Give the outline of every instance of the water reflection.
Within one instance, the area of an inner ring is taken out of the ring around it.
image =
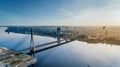
[[[58,47],[54,48],[41,52],[39,52],[33,55],[35,57],[38,59],[37,63],[36,63],[30,67],[120,67],[120,59],[119,61],[120,57],[120,46],[118,45],[113,45],[111,46],[110,44],[96,43],[98,44],[84,42],[76,40],[76,41],[71,42]],[[22,34],[12,33],[9,34],[5,33],[3,29],[0,29],[0,33],[2,33],[0,38],[0,47],[4,47],[11,48],[16,49],[14,50],[20,50],[26,48],[30,46],[30,36],[26,34]],[[54,41],[59,40],[61,39],[57,38],[59,39],[49,37],[41,36],[37,36],[36,34],[34,37],[35,45],[41,44]],[[27,40],[21,42],[25,42],[20,45],[15,46],[16,43],[22,39],[27,39]],[[16,47],[20,47],[17,49],[16,48]],[[59,41],[58,42],[59,44]]]

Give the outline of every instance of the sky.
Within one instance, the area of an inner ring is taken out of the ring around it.
[[[114,26],[120,26],[120,0],[0,0],[0,25],[35,25],[39,26],[40,25],[55,25],[72,26],[101,26],[105,25]]]

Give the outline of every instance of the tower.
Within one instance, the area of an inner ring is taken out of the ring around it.
[[[31,34],[30,45],[30,53],[34,53],[35,49],[34,44],[33,33],[32,27],[31,29]]]
[[[61,37],[60,39],[61,32],[61,28],[59,27],[57,27],[57,43],[61,43],[60,42]]]
[[[60,35],[61,33],[61,28],[59,26],[57,29],[57,35]]]

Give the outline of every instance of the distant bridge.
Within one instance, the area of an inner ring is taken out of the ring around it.
[[[3,58],[12,55],[12,54],[19,54],[25,52],[25,51],[30,51],[25,54],[34,54],[35,53],[41,52],[55,47],[54,47],[61,46],[61,45],[71,42],[75,40],[75,37],[69,37],[61,40],[61,39],[57,38],[57,41],[49,42],[48,43],[40,44],[40,45],[34,46],[33,33],[32,33],[32,29],[31,29],[31,41],[30,41],[30,47],[18,51],[11,52],[6,54],[2,56],[0,56],[0,58]],[[47,46],[48,46],[40,49],[37,49],[37,48],[40,48],[40,47]],[[50,45],[50,44],[53,44],[56,43],[55,45]],[[35,49],[37,49],[36,51]],[[59,33],[58,33],[59,34]],[[49,45],[49,46],[48,45]]]

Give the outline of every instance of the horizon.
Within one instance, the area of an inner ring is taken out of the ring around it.
[[[0,67],[54,67],[120,67],[120,13],[120,0],[0,0]]]
[[[67,26],[63,25],[65,26],[61,25],[0,25],[0,27],[78,27],[89,28],[93,28],[91,27],[96,28],[103,28],[104,26]],[[120,28],[120,26],[105,26],[105,27],[109,29],[110,28]]]

